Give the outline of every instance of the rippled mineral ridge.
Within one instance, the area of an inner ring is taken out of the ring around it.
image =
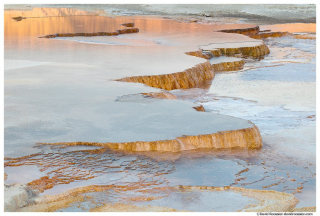
[[[39,179],[48,183],[40,189],[43,195],[52,195],[62,193],[69,189],[91,185],[116,185],[113,191],[87,194],[95,199],[78,201],[70,207],[58,207],[53,210],[78,211],[86,211],[100,203],[131,201],[139,205],[139,200],[150,199],[158,187],[182,185],[242,186],[249,188],[293,192],[303,184],[310,193],[301,193],[302,206],[314,206],[314,196],[311,192],[315,186],[313,165],[310,172],[292,159],[290,155],[275,160],[271,153],[278,153],[274,145],[268,144],[265,151],[250,149],[200,150],[172,153],[147,153],[123,154],[81,146],[41,146],[34,148],[34,144],[44,142],[48,143],[81,141],[94,142],[127,142],[139,140],[149,141],[173,139],[177,136],[206,134],[221,130],[239,129],[253,126],[248,121],[231,117],[198,112],[191,108],[196,104],[179,100],[161,100],[150,102],[117,102],[119,96],[161,91],[141,84],[112,81],[121,78],[139,75],[154,75],[176,73],[206,62],[204,59],[184,54],[186,52],[197,51],[200,46],[205,46],[211,43],[246,43],[250,44],[263,43],[243,35],[214,32],[221,29],[249,28],[256,25],[204,25],[193,23],[181,23],[156,17],[127,17],[111,18],[98,16],[73,9],[33,8],[30,12],[12,11],[5,11],[5,157],[17,157],[38,153],[21,161],[23,165],[13,161],[5,170],[9,175],[5,183],[21,183],[16,175],[23,176],[30,182],[34,179],[34,185],[39,185]],[[137,34],[131,34],[112,37],[77,37],[50,39],[38,39],[42,35],[58,33],[107,31],[124,28],[119,24],[133,22],[141,31]],[[170,207],[182,210],[201,210],[194,206],[184,207],[180,202]],[[241,201],[232,210],[243,209],[246,201],[256,203],[252,200],[235,197]],[[28,12],[31,17],[18,22],[9,18],[17,15],[28,17]],[[231,210],[226,206],[217,206],[216,211]],[[24,167],[30,167],[33,173],[26,172]],[[120,192],[122,187],[127,187],[130,191]],[[206,200],[207,193],[201,193],[202,199]],[[160,206],[168,201],[160,199]],[[210,111],[209,103],[203,105]],[[137,189],[142,186],[146,192]],[[287,162],[280,166],[276,163]],[[225,57],[217,61],[224,62]],[[209,212],[215,209],[205,208]],[[217,130],[214,125],[220,125]],[[265,163],[266,158],[271,162]]]

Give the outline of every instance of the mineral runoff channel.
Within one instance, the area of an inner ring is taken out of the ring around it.
[[[114,150],[135,151],[177,151],[201,148],[261,148],[262,142],[259,130],[254,124],[246,120],[222,115],[196,111],[192,108],[196,105],[186,101],[162,99],[146,100],[145,94],[153,95],[164,95],[166,90],[196,87],[206,81],[214,79],[215,72],[242,68],[246,58],[260,59],[270,51],[262,40],[254,39],[252,35],[263,34],[257,26],[244,24],[206,25],[191,23],[182,23],[157,17],[117,17],[113,18],[86,14],[71,16],[77,10],[61,9],[63,15],[48,10],[45,16],[33,15],[29,18],[27,12],[22,16],[20,11],[5,11],[5,96],[11,95],[5,99],[5,155],[12,159],[24,156],[25,152],[36,153],[33,147],[36,142],[45,145],[77,145],[107,147]],[[126,31],[121,34],[106,37],[107,35],[94,35],[95,32],[116,32],[124,27],[123,23],[133,23],[139,32]],[[25,107],[21,113],[7,107]],[[34,12],[43,13],[41,9],[33,8]],[[60,34],[55,38],[42,36]],[[75,35],[79,33],[93,33],[90,35]],[[118,100],[123,96],[127,96],[128,100]],[[27,143],[23,137],[28,137]],[[31,130],[28,125],[33,125]],[[268,34],[274,36],[280,34]]]

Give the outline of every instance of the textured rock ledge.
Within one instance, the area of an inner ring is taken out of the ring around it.
[[[270,30],[260,31],[260,27],[259,26],[255,26],[257,27],[242,29],[236,29],[220,30],[220,32],[231,33],[243,34],[255,39],[262,39],[272,37],[280,37],[290,35],[290,33],[286,32],[271,32]]]
[[[242,57],[249,57],[260,58],[270,53],[270,51],[267,45],[262,41],[257,41],[253,42],[250,42],[238,43],[238,45],[233,47],[232,48],[233,44],[229,44],[227,43],[223,45],[217,44],[212,44],[205,46],[201,47],[203,51],[208,52],[208,51],[212,53],[212,55],[217,57],[220,56],[231,56],[231,57],[235,56],[239,57],[239,55]],[[230,47],[225,47],[228,46]]]
[[[199,64],[190,69],[181,72],[169,74],[146,76],[137,76],[121,78],[116,80],[117,81],[131,82],[138,83],[142,83],[152,87],[168,90],[192,88],[200,84],[209,79],[214,79],[214,71],[229,71],[242,69],[245,62],[242,60],[238,61],[222,62],[221,63],[211,64],[205,63]],[[214,57],[226,56],[231,57],[243,57],[262,58],[271,52],[264,42],[256,40],[251,42],[215,44],[210,44],[202,47],[197,51],[186,52],[185,54],[206,59],[208,60]],[[250,35],[257,35],[259,32],[259,26],[245,29],[237,29],[221,30],[221,32],[232,33],[236,33]],[[259,37],[266,37],[273,34],[268,32],[259,34]]]
[[[213,79],[215,75],[214,72],[214,67],[208,62],[197,64],[197,65],[184,71],[170,74],[157,75],[147,76],[137,76],[121,78],[116,80],[117,81],[131,82],[138,83],[142,83],[152,87],[159,88],[167,90],[179,89],[184,88],[182,89],[192,88],[205,81],[209,79]]]
[[[244,34],[251,34],[258,33],[260,31],[260,27],[258,26],[250,28],[238,29],[232,29],[220,30],[219,32],[231,33]]]
[[[141,141],[118,143],[110,143],[88,142],[70,142],[48,143],[38,143],[44,145],[74,145],[95,146],[99,146],[109,148],[113,150],[118,150],[134,152],[149,151],[166,151],[175,152],[183,150],[188,150],[202,148],[222,149],[238,147],[243,148],[258,148],[262,147],[262,139],[259,130],[255,125],[253,127],[242,129],[226,131],[219,132],[211,134],[198,135],[192,136],[182,136],[172,140],[146,141]]]
[[[263,39],[271,37],[281,37],[291,35],[290,33],[286,32],[260,32],[258,33],[254,34],[250,34],[246,35],[248,36],[255,39]]]
[[[90,196],[85,197],[84,193],[101,192],[106,192],[110,190],[126,191],[136,189],[141,186],[127,186],[105,185],[91,185],[89,186],[85,186],[72,189],[60,194],[54,195],[50,195],[40,196],[33,198],[34,202],[28,205],[21,208],[16,209],[15,211],[20,212],[52,212],[56,211],[60,209],[66,208],[76,202],[83,202],[87,199],[90,199]],[[97,208],[90,211],[106,211],[104,207],[108,206],[112,208],[107,210],[108,211],[143,211],[147,210],[152,211],[156,210],[157,211],[174,211],[176,210],[166,207],[159,207],[153,206],[150,208],[143,209],[143,208],[128,204],[120,204],[114,203],[116,204],[106,204],[100,208]]]
[[[132,28],[128,29],[117,30],[114,32],[102,32],[84,33],[59,33],[48,35],[46,35],[38,38],[49,38],[62,37],[66,37],[83,36],[87,37],[94,36],[115,36],[121,34],[138,33],[139,31],[139,29],[137,28]]]
[[[294,195],[286,193],[269,190],[268,191],[262,190],[247,189],[243,188],[225,186],[227,187],[199,186],[185,186],[182,185],[174,187],[165,187],[161,188],[162,191],[166,191],[170,194],[175,193],[183,193],[189,191],[198,191],[199,194],[203,191],[211,191],[212,193],[222,191],[229,192],[227,191],[240,193],[242,196],[252,198],[258,201],[256,204],[249,204],[239,211],[248,212],[279,212],[296,211],[295,207],[299,201]],[[62,208],[65,208],[76,202],[83,202],[85,198],[84,194],[90,192],[106,192],[115,189],[121,191],[132,190],[140,186],[131,187],[108,185],[91,185],[82,187],[71,189],[63,193],[51,196],[40,196],[35,198],[34,202],[22,208],[15,210],[22,212],[32,211],[37,212],[41,211],[44,212],[56,211]],[[177,211],[176,209],[165,207],[160,207],[151,205],[146,208],[136,206],[132,203],[126,204],[112,203],[114,204],[105,203],[102,207],[94,208],[90,211],[136,211],[143,211],[147,210],[152,211]],[[311,211],[315,209],[314,206]]]
[[[236,61],[224,62],[213,64],[211,65],[214,67],[214,71],[216,72],[229,71],[234,71],[243,69],[243,67],[245,63],[245,61],[241,59],[241,60]]]
[[[170,74],[157,75],[145,76],[137,76],[121,78],[116,80],[117,81],[129,82],[138,83],[142,83],[152,87],[159,88],[166,90],[183,89],[192,88],[197,86],[205,81],[213,79],[215,75],[215,72],[241,70],[246,62],[243,60],[238,60],[236,61],[232,61],[216,63],[212,63],[208,62],[196,65],[196,66],[186,70],[183,72],[174,73]],[[165,98],[164,96],[159,98]]]
[[[298,39],[304,39],[315,40],[316,38],[316,36],[314,35],[299,35],[293,34],[293,38],[294,37]]]
[[[299,202],[299,201],[294,195],[282,192],[279,192],[271,190],[268,191],[264,190],[247,189],[243,188],[225,186],[227,187],[219,187],[197,186],[177,186],[176,189],[185,190],[201,190],[222,191],[226,191],[231,190],[240,193],[244,196],[253,198],[258,200],[260,202],[257,204],[251,204],[241,211],[250,212],[284,212],[289,211],[295,207]]]

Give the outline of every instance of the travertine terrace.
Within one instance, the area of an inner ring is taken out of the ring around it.
[[[102,72],[111,61],[115,65],[122,65],[124,73],[104,73],[109,81],[105,85],[105,94],[109,94],[108,108],[104,112],[103,116],[107,119],[113,118],[112,110],[122,110],[126,113],[126,103],[121,103],[111,98],[110,91],[114,91],[113,95],[117,96],[134,94],[137,90],[133,91],[124,87],[121,93],[116,93],[113,86],[133,86],[120,81],[142,83],[154,88],[158,88],[166,90],[194,88],[214,78],[216,72],[242,69],[245,60],[234,58],[217,58],[213,62],[195,55],[190,55],[193,51],[199,49],[199,39],[195,39],[185,36],[186,42],[179,40],[185,44],[181,46],[166,46],[152,45],[155,49],[140,49],[139,46],[151,46],[144,42],[127,38],[137,35],[148,35],[148,31],[136,34],[121,34],[121,38],[106,37],[104,24],[92,35],[87,35],[76,30],[64,30],[70,33],[46,34],[49,39],[38,39],[40,43],[61,44],[60,40],[55,41],[55,37],[64,39],[64,41],[79,41],[78,46],[88,46],[85,44],[116,42],[130,45],[130,50],[139,55],[131,55],[131,52],[123,52],[120,59],[115,57],[112,50],[119,47],[107,46],[108,52],[104,51],[104,46],[100,47],[93,46],[93,51],[98,58],[108,59],[107,64],[103,63],[105,59],[100,61]],[[190,110],[187,118],[177,114],[182,112],[176,108],[180,106],[185,106],[186,102],[161,100],[142,108],[139,102],[131,104],[133,118],[139,119],[141,114],[150,113],[150,117],[145,116],[145,122],[138,127],[133,126],[132,128],[122,124],[116,127],[102,129],[101,132],[110,134],[107,139],[97,136],[92,140],[89,135],[84,139],[80,137],[68,138],[68,140],[75,139],[69,142],[63,138],[57,142],[53,142],[49,140],[37,140],[36,143],[65,143],[83,145],[106,146],[113,149],[119,149],[131,151],[176,151],[199,148],[231,148],[235,147],[250,148],[259,148],[263,145],[258,128],[251,123],[241,119],[227,120],[232,121],[224,126],[222,118],[228,119],[231,117],[216,116],[204,112],[200,114],[194,111],[192,103],[188,106]],[[217,35],[220,41],[228,44],[240,39],[246,47],[237,47],[237,43],[232,49],[235,54],[239,51],[243,56],[247,55],[255,57],[264,55],[268,52],[259,48],[264,46],[263,42],[241,35],[222,33],[218,32],[219,29],[233,29],[234,25],[223,25],[221,26],[213,26],[214,32],[208,31],[208,35]],[[137,26],[126,30],[131,31],[142,27],[141,22],[147,21],[138,19],[132,22],[128,22],[124,19],[119,19],[106,29],[110,32],[118,32],[111,29],[122,25],[129,26]],[[146,95],[151,93],[155,94],[154,90],[137,85],[138,92]],[[48,64],[41,67],[25,68],[31,72],[41,70],[51,70],[52,66]],[[55,65],[55,70],[68,71],[68,65]],[[201,43],[209,43],[211,37],[201,36]],[[176,38],[161,36],[170,43],[175,43]],[[222,47],[219,51],[219,56],[223,55],[230,56],[229,52],[224,52]],[[163,119],[164,123],[163,128],[159,128],[159,123],[157,119]],[[163,115],[166,109],[171,111],[167,119]],[[153,61],[147,60],[153,55],[160,61]],[[135,67],[122,62],[135,61]],[[115,121],[120,122],[122,117],[115,115]],[[104,124],[104,117],[100,116],[100,124]],[[99,17],[89,16],[90,19],[102,19]],[[172,23],[176,25],[183,25],[170,21],[161,21]],[[28,25],[30,19],[26,19],[24,23]],[[128,72],[137,76],[126,76]],[[157,118],[151,113],[159,113]],[[243,25],[245,29],[251,25]],[[82,36],[97,36],[95,37],[80,37]],[[189,28],[189,23],[184,25]],[[230,124],[235,121],[240,123]],[[199,124],[195,124],[197,118]],[[214,49],[209,52],[215,53]],[[134,119],[131,124],[135,125]],[[160,113],[154,110],[161,110]],[[163,67],[165,63],[168,67]],[[142,125],[146,125],[144,130]],[[128,136],[128,132],[133,135]]]
[[[207,6],[213,12],[199,11],[199,7],[177,6],[173,16],[169,5],[133,5],[119,9],[119,5],[38,6],[32,5],[7,5],[4,16],[4,124],[5,211],[239,211],[290,211],[315,210],[314,204],[315,172],[312,151],[313,131],[316,115],[313,111],[313,96],[315,56],[315,26],[298,24],[292,25],[266,25],[252,20],[252,16],[261,19],[266,15],[249,16],[250,22],[234,15],[248,12],[245,7],[239,6],[241,12],[231,6],[237,13],[226,16],[219,12],[228,10],[223,6],[219,9]],[[155,16],[147,16],[140,10],[155,11]],[[265,19],[266,23],[271,20],[282,20],[278,17]],[[300,12],[304,6],[298,6],[295,10]],[[301,15],[306,22],[312,18]],[[260,8],[252,13],[262,13]]]
[[[186,136],[178,137],[173,140],[145,141],[141,141],[121,143],[108,143],[86,142],[74,142],[52,143],[39,143],[43,145],[45,144],[54,145],[74,145],[95,146],[106,147],[111,149],[129,151],[133,152],[138,151],[167,151],[174,152],[184,150],[190,150],[200,148],[211,148],[215,149],[232,148],[238,147],[243,148],[260,148],[262,145],[262,141],[259,130],[256,126],[252,126],[254,127],[235,130],[222,131],[217,133],[191,136]]]
[[[201,196],[202,193],[206,192],[215,193],[219,196],[222,192],[228,194],[239,193],[243,196],[253,199],[255,204],[248,203],[237,211],[248,212],[284,212],[292,210],[296,205],[299,202],[293,195],[285,193],[273,191],[268,191],[247,189],[236,187],[223,187],[201,186],[186,186],[180,185],[175,187],[167,187],[161,188],[162,193],[179,193],[184,194],[193,192]],[[30,195],[29,204],[24,206],[9,206],[9,202],[5,207],[5,210],[13,210],[22,212],[26,211],[43,212],[55,211],[61,208],[70,206],[71,204],[86,200],[85,193],[100,192],[108,193],[109,190],[118,190],[122,191],[129,190],[133,190],[133,188],[124,188],[111,185],[105,186],[94,185],[72,189],[61,194],[50,196],[45,196],[39,197],[36,195]],[[153,200],[158,198],[149,196],[144,198],[145,205],[140,207],[133,204],[129,205],[115,203],[105,204],[98,208],[90,209],[94,212],[101,211],[161,211],[159,212],[168,211],[191,211],[186,209],[180,209],[178,210],[173,208],[167,207],[156,206],[152,204]],[[212,203],[214,209],[218,204]],[[15,203],[12,199],[10,203]],[[21,198],[21,200],[26,200],[25,198]],[[225,196],[221,194],[220,196]]]
[[[137,28],[132,28],[128,29],[125,29],[117,30],[113,32],[102,32],[84,33],[59,33],[47,35],[38,38],[48,38],[65,37],[76,37],[83,36],[87,37],[96,36],[116,36],[120,34],[137,33],[139,32],[139,29]],[[129,27],[131,26],[127,26],[125,27]]]
[[[142,83],[152,87],[168,90],[178,89],[183,88],[193,88],[207,80],[214,79],[214,67],[210,63],[206,62],[207,63],[198,64],[191,68],[184,71],[170,74],[159,75],[147,76],[138,76],[122,78],[117,80],[118,81],[133,82],[138,83]]]

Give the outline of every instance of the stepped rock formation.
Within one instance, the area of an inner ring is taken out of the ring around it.
[[[198,64],[195,66],[182,72],[178,72],[176,73],[159,75],[145,76],[137,76],[121,78],[116,80],[117,81],[131,82],[138,83],[142,83],[152,87],[159,88],[167,90],[179,89],[184,88],[182,89],[192,88],[205,81],[209,79],[213,79],[215,75],[214,72],[214,67],[208,62]]]
[[[94,36],[115,36],[121,34],[138,33],[139,31],[139,29],[137,28],[132,28],[128,29],[125,29],[117,30],[114,32],[102,32],[84,33],[55,33],[57,34],[46,35],[38,38],[49,38],[62,37],[66,37],[83,36],[87,37]]]
[[[209,79],[214,79],[214,71],[226,71],[242,69],[245,62],[242,60],[237,61],[222,62],[214,64],[206,63],[199,64],[182,72],[169,74],[146,76],[139,76],[127,77],[119,79],[116,79],[116,81],[132,82],[137,83],[142,83],[152,87],[168,90],[192,88],[200,84]],[[251,42],[235,43],[213,44],[203,46],[197,51],[186,52],[185,54],[206,59],[211,59],[212,57],[227,56],[233,57],[234,56],[260,58],[270,53],[270,51],[266,44],[262,41],[255,41]],[[239,29],[231,30],[225,30],[231,32],[236,31],[234,32],[251,33],[259,30],[258,26],[253,28],[245,29],[241,32]]]
[[[235,130],[225,131],[209,134],[190,136],[182,136],[172,140],[146,141],[141,141],[118,143],[110,143],[88,142],[70,142],[48,143],[39,143],[42,145],[74,145],[95,146],[99,146],[109,148],[114,150],[118,150],[134,152],[149,151],[166,151],[175,152],[183,150],[188,150],[200,148],[210,148],[219,149],[239,147],[242,148],[258,148],[262,147],[262,139],[258,128],[254,125],[253,127]]]
[[[158,189],[165,192],[169,195],[173,193],[184,193],[190,191],[195,191],[200,194],[206,191],[210,191],[213,193],[218,193],[222,191],[233,193],[239,193],[244,197],[248,197],[257,200],[257,204],[249,204],[239,211],[248,212],[286,212],[295,210],[295,207],[299,201],[294,195],[282,192],[279,192],[271,190],[267,191],[263,190],[248,189],[236,187],[224,186],[226,187],[202,186],[186,186],[181,185],[174,187],[163,187]],[[65,208],[76,202],[83,202],[85,198],[83,194],[90,192],[92,193],[97,192],[106,192],[109,190],[114,190],[125,191],[137,189],[139,186],[128,187],[112,185],[91,185],[72,189],[60,194],[35,197],[34,202],[24,207],[17,208],[13,211],[27,212],[28,211],[40,212],[39,211],[45,212],[56,211],[60,209]],[[91,210],[94,211],[118,211],[135,210],[144,211],[142,207],[135,206],[134,203],[124,204],[114,203],[113,205],[109,204],[105,204],[101,207],[99,207]],[[144,210],[157,211],[177,211],[176,209],[165,207],[160,208],[156,206],[150,205]],[[149,201],[148,199],[143,201]],[[314,210],[314,206],[311,210]],[[90,199],[89,197],[85,199]]]
[[[219,32],[232,33],[243,34],[248,35],[246,34],[251,34],[258,33],[260,31],[260,27],[258,26],[250,28],[237,29],[233,29],[219,30]]]
[[[288,32],[271,32],[270,30],[260,31],[260,30],[259,26],[255,26],[257,27],[242,29],[233,29],[221,30],[218,32],[232,33],[243,34],[255,39],[262,39],[272,37],[280,37],[290,35],[292,35]]]
[[[237,61],[222,62],[211,65],[207,63],[199,64],[182,72],[168,74],[147,76],[139,76],[127,77],[119,79],[116,79],[116,81],[132,82],[137,83],[142,83],[152,87],[168,90],[192,88],[195,87],[206,80],[214,78],[214,71],[226,71],[242,69],[245,62],[242,60]],[[210,44],[205,46],[201,46],[199,50],[187,52],[185,54],[206,59],[208,60],[214,57],[224,56],[233,57],[244,57],[261,58],[271,52],[263,41],[251,41],[236,43]],[[232,33],[236,33],[248,35],[255,35],[259,33],[259,26],[242,29],[236,29],[220,30],[220,32]],[[258,37],[266,37],[275,33],[260,33]],[[281,34],[283,33],[277,33],[276,35]]]
[[[238,70],[243,68],[244,60],[236,60],[238,61],[223,62],[211,64],[210,62],[206,62],[195,66],[182,72],[167,74],[160,75],[142,76],[124,77],[126,78],[117,79],[116,81],[132,82],[137,83],[142,83],[152,87],[159,88],[166,90],[183,89],[192,88],[197,86],[207,80],[210,80],[214,78],[215,74],[214,72]],[[199,50],[199,55],[201,52]]]
[[[214,71],[217,72],[228,71],[232,71],[241,70],[243,67],[245,63],[245,61],[241,59],[241,60],[236,61],[224,62],[213,64],[211,65],[214,67]]]
[[[270,53],[270,51],[266,44],[262,41],[254,41],[252,42],[245,42],[236,44],[232,43],[216,44],[212,44],[205,46],[201,47],[203,51],[210,51],[213,55],[214,56],[236,56],[249,57],[260,58]]]
[[[300,39],[309,39],[314,40],[317,38],[313,35],[293,35],[295,38]]]
[[[282,192],[275,191],[271,190],[269,191],[263,190],[247,189],[243,188],[226,186],[227,187],[221,187],[199,186],[177,186],[176,189],[183,190],[199,190],[222,191],[233,191],[238,192],[242,194],[242,196],[250,197],[259,200],[258,204],[253,205],[253,204],[249,205],[241,211],[250,212],[284,212],[289,211],[295,207],[299,202],[299,201],[294,195]]]
[[[262,39],[272,37],[281,37],[289,35],[291,35],[290,33],[286,32],[258,32],[260,33],[250,34],[246,35],[248,36],[255,39]]]

